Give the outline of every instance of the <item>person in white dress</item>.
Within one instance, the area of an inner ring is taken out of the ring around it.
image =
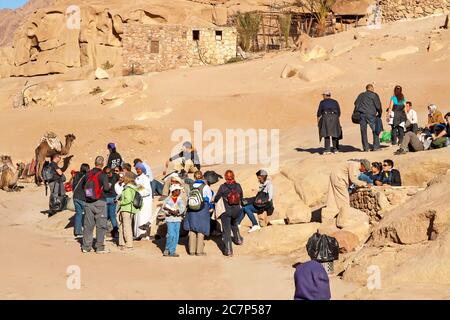
[[[152,190],[150,180],[146,173],[145,167],[142,163],[138,163],[135,167],[137,175],[136,182],[137,187],[139,192],[143,198],[143,205],[139,213],[135,215],[134,234],[137,240],[141,240],[143,239],[150,240],[150,228],[152,216]]]

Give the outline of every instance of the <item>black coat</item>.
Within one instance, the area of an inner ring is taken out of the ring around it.
[[[342,134],[342,131],[339,119],[340,115],[340,107],[337,101],[333,99],[323,99],[320,104],[317,113],[317,117],[320,117],[319,124],[319,138],[320,140],[325,137],[329,137],[340,138]]]

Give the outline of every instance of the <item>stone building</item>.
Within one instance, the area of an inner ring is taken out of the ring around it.
[[[172,24],[163,24],[147,25],[136,23],[129,23],[124,27],[123,40],[123,70],[124,74],[136,73],[143,73],[166,70],[181,67],[188,67],[204,65],[215,65],[224,64],[232,58],[236,57],[237,43],[237,30],[233,27],[196,27]]]

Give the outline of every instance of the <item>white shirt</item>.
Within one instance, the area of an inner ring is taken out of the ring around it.
[[[417,112],[415,110],[411,109],[410,109],[408,113],[407,111],[407,117],[408,121],[412,124],[417,124],[418,122]]]
[[[269,200],[270,202],[273,198],[274,191],[273,189],[273,185],[269,178],[262,184],[260,184],[259,189],[259,191],[263,191],[269,195]]]

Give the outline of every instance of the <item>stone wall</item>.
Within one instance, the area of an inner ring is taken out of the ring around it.
[[[350,195],[350,203],[353,208],[360,210],[368,214],[371,222],[377,222],[383,217],[383,213],[388,211],[405,202],[412,196],[419,191],[419,187],[398,187],[392,188],[374,187],[370,189],[363,188],[358,190]]]
[[[201,28],[189,27],[181,25],[171,25],[167,24],[159,25],[145,25],[137,23],[129,23],[124,26],[123,45],[123,74],[160,71],[182,67],[187,67],[208,64],[216,65],[225,63],[230,59],[236,56],[236,45],[237,33],[235,28],[226,27],[208,28]],[[199,37],[198,40],[194,40],[194,33]]]
[[[383,20],[387,22],[399,20],[404,19],[409,19],[425,17],[430,15],[437,14],[450,14],[450,0],[381,0],[380,3],[382,11],[383,16]]]

